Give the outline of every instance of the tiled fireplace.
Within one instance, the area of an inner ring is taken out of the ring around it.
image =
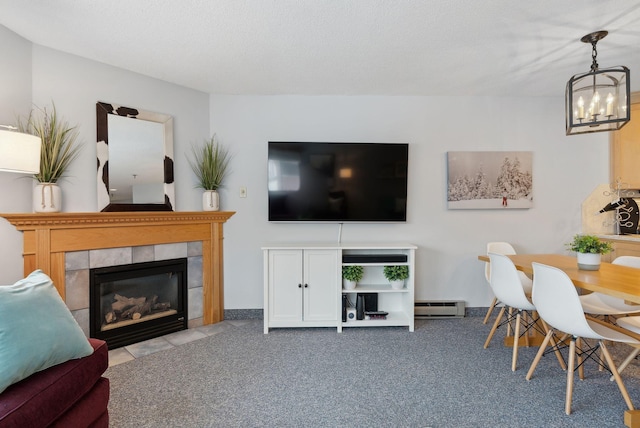
[[[192,328],[202,325],[203,306],[202,269],[202,242],[193,242],[155,245],[79,251],[65,253],[66,303],[85,333],[89,336],[90,330],[90,316],[89,312],[90,298],[90,271],[94,269],[183,258],[187,260],[188,312],[188,326]]]
[[[223,224],[235,213],[218,211],[214,212],[127,212],[43,213],[5,214],[1,215],[23,233],[24,274],[28,274],[36,269],[41,269],[53,279],[54,285],[88,336],[89,334],[89,270],[93,268],[181,258],[187,258],[188,284],[188,326],[193,327],[215,323],[223,320],[224,309],[223,304]]]

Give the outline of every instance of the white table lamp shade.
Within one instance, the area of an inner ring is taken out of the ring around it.
[[[40,137],[28,134],[12,131],[0,129],[0,171],[29,174],[35,174],[39,172],[41,144]]]

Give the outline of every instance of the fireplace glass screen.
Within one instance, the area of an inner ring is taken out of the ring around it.
[[[187,259],[175,259],[93,269],[90,274],[91,301],[90,306],[90,335],[106,341],[111,349],[181,330],[187,329]]]

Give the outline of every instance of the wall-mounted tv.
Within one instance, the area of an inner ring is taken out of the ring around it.
[[[268,145],[268,210],[269,222],[405,222],[407,209],[407,187],[408,143],[349,143],[327,142],[280,142],[270,141]]]

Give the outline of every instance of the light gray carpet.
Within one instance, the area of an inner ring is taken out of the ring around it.
[[[504,329],[499,330],[490,347],[485,350],[482,345],[491,326],[481,324],[481,316],[458,319],[417,321],[414,334],[403,328],[351,328],[338,335],[335,329],[275,329],[264,336],[261,321],[253,320],[242,326],[233,326],[220,333],[170,350],[140,358],[108,369],[105,375],[111,380],[110,420],[113,427],[350,427],[621,427],[626,406],[615,383],[591,361],[586,365],[586,380],[575,382],[572,416],[564,415],[566,376],[553,355],[544,356],[531,382],[524,379],[537,348],[521,348],[517,372],[510,371],[511,349],[503,346]],[[636,361],[622,374],[635,405],[640,406],[640,362]],[[626,346],[614,345],[611,349],[617,362],[629,352]]]

